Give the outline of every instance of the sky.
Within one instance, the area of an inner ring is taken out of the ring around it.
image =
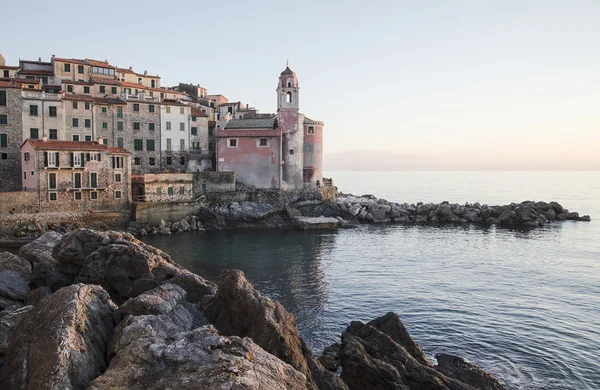
[[[0,52],[9,64],[17,65],[19,58],[48,60],[54,54],[60,57],[108,59],[111,64],[160,75],[163,87],[181,82],[200,84],[211,92],[258,107],[261,112],[276,112],[276,87],[279,74],[288,62],[299,78],[301,111],[311,118],[325,122],[325,169],[373,167],[377,169],[466,169],[600,169],[600,0],[408,1],[307,0],[303,1],[150,1],[54,2],[21,0],[4,4],[3,33],[0,39]]]

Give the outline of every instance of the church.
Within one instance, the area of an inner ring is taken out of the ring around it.
[[[324,123],[310,119],[300,112],[299,98],[300,90],[297,76],[288,66],[280,75],[277,87],[277,114],[264,114],[253,112],[228,117],[226,122],[216,130],[216,151],[217,171],[234,171],[238,181],[252,187],[282,189],[317,188],[322,185],[323,137]]]

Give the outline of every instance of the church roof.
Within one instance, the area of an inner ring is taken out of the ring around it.
[[[305,116],[304,119],[304,124],[309,124],[324,125],[324,122],[315,120],[313,120]]]
[[[286,69],[280,74],[281,76],[290,75],[295,75],[295,72],[292,71],[289,67],[290,66],[286,66]]]
[[[232,129],[271,129],[275,127],[276,117],[272,117],[270,118],[262,118],[240,119],[233,119],[229,121],[225,127],[225,130]]]

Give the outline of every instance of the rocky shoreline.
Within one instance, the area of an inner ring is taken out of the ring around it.
[[[505,389],[498,380],[475,365],[455,356],[436,355],[437,365],[431,362],[412,339],[398,316],[390,312],[366,324],[354,320],[340,337],[340,342],[328,347],[318,359],[299,335],[294,318],[282,305],[258,292],[240,270],[227,270],[218,285],[202,278],[177,264],[169,255],[134,238],[131,234],[112,231],[103,232],[79,229],[62,235],[52,231],[20,249],[19,255],[0,252],[0,389],[45,388],[90,389],[247,389],[446,389],[450,390]]]

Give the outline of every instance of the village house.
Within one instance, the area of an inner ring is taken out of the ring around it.
[[[190,201],[194,199],[193,182],[193,175],[186,173],[165,173],[161,174],[136,174],[132,175],[132,186],[133,200],[136,202],[177,202]]]
[[[20,146],[23,141],[22,110],[22,98],[21,85],[13,81],[0,80],[0,191],[18,191],[21,187],[20,170]]]
[[[213,167],[213,153],[209,147],[210,142],[209,129],[209,118],[207,114],[192,106],[191,110],[190,145],[189,156],[188,171],[193,172],[211,170]]]
[[[39,140],[28,139],[21,145],[22,187],[23,191],[37,191],[39,195],[39,211],[114,210],[123,210],[127,208],[131,199],[130,183],[131,177],[131,168],[130,153],[123,148],[105,146],[100,138],[97,142],[82,142],[49,140],[45,139]]]
[[[165,100],[161,106],[161,114],[160,114],[162,133],[160,146],[162,151],[162,163],[163,170],[170,172],[186,172],[189,155],[188,150],[190,143],[190,117],[191,107],[183,104],[177,101],[169,100]]]
[[[299,110],[299,87],[297,75],[287,66],[280,75],[277,90],[277,114],[259,114],[255,112],[244,112],[240,103],[227,104],[220,106],[220,113],[224,115],[217,123],[216,137],[217,141],[217,171],[235,171],[238,181],[260,188],[278,188],[282,189],[305,188],[316,188],[322,185],[323,129],[323,122],[308,119]]]
[[[161,171],[161,103],[156,99],[150,100],[146,98],[145,94],[140,93],[136,98],[132,96],[128,98],[126,104],[122,106],[117,106],[117,123],[123,123],[118,125],[116,133],[118,138],[122,138],[122,141],[118,139],[116,143],[132,153],[132,169],[133,173],[157,173]]]

